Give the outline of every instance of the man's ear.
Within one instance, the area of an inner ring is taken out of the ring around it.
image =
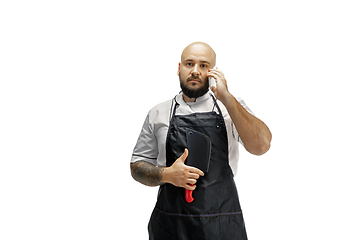
[[[179,63],[177,75],[179,76],[180,72],[180,61]]]

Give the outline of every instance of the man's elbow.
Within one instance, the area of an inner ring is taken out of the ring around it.
[[[262,141],[261,143],[255,144],[257,145],[250,147],[246,147],[245,145],[246,150],[250,153],[254,155],[255,155],[259,156],[264,154],[269,150],[271,145],[270,143],[271,141],[269,140],[267,141]]]
[[[261,155],[265,154],[270,148],[270,142],[269,142],[262,144],[262,145],[259,150],[259,154],[256,154],[260,156]]]
[[[136,170],[135,172],[136,167],[136,163],[130,163],[130,169],[131,175],[134,180],[138,181],[136,177]]]
[[[258,147],[259,151],[258,149],[258,154],[255,155],[262,155],[266,153],[270,148],[271,145],[272,135],[270,131],[268,131],[268,133],[263,135],[262,142],[261,140]]]

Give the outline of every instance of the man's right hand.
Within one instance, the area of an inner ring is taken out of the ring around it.
[[[195,184],[200,176],[204,176],[204,173],[200,170],[194,167],[191,167],[184,164],[185,161],[188,155],[188,149],[185,149],[184,153],[169,167],[164,169],[163,176],[163,181],[167,183],[170,183],[178,187],[182,187],[189,190],[193,190],[196,188]],[[193,186],[188,185],[193,183]]]

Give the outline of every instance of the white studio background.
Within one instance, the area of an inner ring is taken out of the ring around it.
[[[311,239],[337,239],[360,240],[358,226],[360,213],[358,149],[360,128],[358,83],[360,79],[360,22],[358,1],[327,1],[321,0],[301,1],[80,1],[14,1],[0,2],[0,239],[147,239],[147,224],[157,196],[157,189],[143,186],[131,179],[129,167],[131,154],[147,112],[155,105],[171,98],[179,91],[177,68],[182,48],[194,41],[208,42],[217,53],[217,65],[227,78],[230,92],[243,99],[256,115],[268,125],[274,135],[270,152],[260,157],[253,156],[241,148],[239,170],[236,180],[249,238],[253,240],[270,239],[284,240]]]

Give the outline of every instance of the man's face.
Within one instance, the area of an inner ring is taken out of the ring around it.
[[[190,98],[195,98],[199,97],[203,95],[208,91],[209,87],[209,83],[207,75],[208,71],[214,67],[215,57],[212,51],[206,47],[201,45],[194,45],[185,49],[182,55],[182,59],[179,65],[178,73],[182,90],[185,95]]]

